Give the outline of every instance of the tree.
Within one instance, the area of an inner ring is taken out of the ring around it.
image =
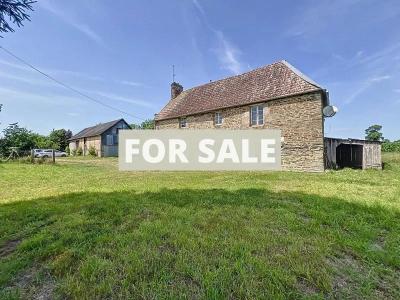
[[[155,129],[155,123],[153,119],[146,119],[140,124],[130,124],[131,128],[134,129]]]
[[[141,129],[141,125],[140,124],[136,124],[132,123],[131,125],[130,123],[130,127],[133,129]]]
[[[48,137],[46,136],[41,135],[36,133],[32,134],[34,135],[35,148],[41,148],[39,149],[48,148],[52,148],[52,143]]]
[[[36,135],[29,130],[25,128],[19,127],[17,123],[9,125],[6,129],[3,130],[3,137],[0,141],[0,155],[4,156],[8,156],[10,152],[10,147],[17,147],[19,151],[28,151],[35,147],[35,141]]]
[[[377,124],[373,125],[372,125],[365,130],[365,136],[366,140],[373,141],[383,141],[384,139],[382,131],[381,133],[382,126],[380,125],[375,125]]]
[[[36,2],[32,0],[0,0],[0,33],[13,32],[14,30],[9,23],[11,22],[15,24],[19,27],[23,26],[23,21],[27,20],[30,21],[30,16],[25,12],[29,10],[33,12],[32,4]]]
[[[53,129],[49,136],[49,140],[51,143],[51,147],[60,150],[64,151],[68,145],[69,144],[68,140],[72,137],[72,132],[69,130],[61,129],[55,130]]]
[[[153,129],[155,128],[155,124],[153,119],[148,119],[144,121],[141,124],[141,128],[144,129]]]

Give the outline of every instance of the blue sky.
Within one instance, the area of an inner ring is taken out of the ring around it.
[[[383,125],[384,136],[391,139],[400,139],[400,1],[347,0],[325,1],[220,1],[213,0],[125,1],[72,0],[68,1],[39,0],[31,16],[32,20],[14,33],[5,34],[0,44],[54,77],[103,102],[142,118],[151,118],[169,99],[172,63],[176,66],[176,80],[187,88],[243,72],[284,59],[330,91],[331,102],[341,110],[334,118],[327,120],[325,130],[327,136],[348,137],[363,137],[365,128],[374,123]],[[22,65],[0,50],[0,103],[4,104],[0,117],[0,130],[13,121],[45,135],[53,128],[70,128],[74,133],[87,126],[123,117],[129,122],[141,122],[91,102],[57,85]]]

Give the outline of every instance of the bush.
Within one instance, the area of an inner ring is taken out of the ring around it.
[[[65,149],[65,152],[68,154],[66,155],[71,155],[71,152],[69,147],[68,145]]]
[[[83,151],[81,147],[79,147],[76,151],[76,155],[79,156],[81,156],[83,153]]]
[[[20,127],[16,124],[11,124],[7,128],[3,130],[3,135],[0,139],[0,155],[3,157],[8,157],[10,154],[10,147],[16,147],[20,151],[29,151],[36,146],[35,140],[36,136],[33,132],[30,131],[25,128]]]
[[[75,149],[71,150],[70,151],[70,155],[75,156],[77,155],[77,150]]]
[[[392,141],[394,142],[386,141],[383,143],[382,144],[382,151],[385,152],[400,152],[400,140],[396,141]]]
[[[97,156],[97,152],[94,146],[90,146],[88,152],[90,156]]]
[[[36,160],[37,165],[38,164],[42,164],[46,162],[46,159],[42,157],[41,157],[37,159]]]

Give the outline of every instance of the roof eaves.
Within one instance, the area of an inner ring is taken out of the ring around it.
[[[273,101],[286,98],[291,97],[308,94],[319,92],[321,91],[321,87],[317,87],[315,90],[311,90],[306,92],[295,93],[286,95],[258,101],[248,103],[244,104],[227,106],[223,107],[218,107],[218,108],[200,111],[194,113],[186,114],[179,114],[165,117],[157,118],[154,120],[157,121],[170,120],[172,119],[190,116],[207,113],[212,112],[217,110],[233,108],[237,107],[241,107],[266,102]]]

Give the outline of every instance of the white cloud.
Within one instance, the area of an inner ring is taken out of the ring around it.
[[[76,77],[81,79],[93,81],[110,82],[137,87],[142,87],[146,85],[142,83],[124,80],[110,80],[106,78],[99,76],[92,75],[80,72],[67,70],[51,69],[39,68],[42,72],[55,76],[61,76]],[[29,77],[17,75],[14,75],[0,71],[0,77],[6,78],[13,79],[24,82],[34,84],[38,84],[46,86],[57,86],[56,84],[47,79],[40,80],[38,79],[33,79]],[[10,62],[0,59],[0,64],[19,70],[27,71],[31,73],[37,73],[32,69],[24,65]]]
[[[19,89],[8,88],[0,87],[0,98],[5,99],[3,102],[11,101],[16,102],[23,104],[30,103],[33,105],[37,105],[37,107],[46,107],[46,105],[72,107],[78,104],[81,106],[89,102],[84,99],[80,97],[61,96],[56,94],[23,91]],[[127,103],[142,107],[150,108],[154,108],[154,105],[146,101],[136,99],[117,95],[98,91],[94,91],[80,90],[82,92],[99,96],[106,99]],[[78,116],[78,114],[74,112],[68,112],[67,115],[72,116]],[[101,102],[109,104],[104,100]]]
[[[356,56],[355,54],[356,58],[362,57],[364,53],[364,51],[363,50],[359,50],[356,54]]]
[[[393,91],[397,93],[400,93],[400,89],[394,89]]]
[[[392,60],[393,56],[399,52],[400,48],[400,43],[394,43],[396,44],[391,44],[391,45],[369,55],[362,56],[359,60],[355,60],[355,64],[357,65],[361,65],[376,68],[377,66],[381,66],[383,64],[387,65],[388,64],[392,64]]]
[[[345,101],[346,104],[348,104],[352,102],[360,95],[370,88],[375,84],[379,83],[385,80],[387,80],[391,78],[392,77],[388,75],[385,75],[381,76],[376,76],[368,78],[365,82],[350,95]]]
[[[205,16],[205,12],[203,8],[200,4],[198,0],[192,0],[193,3],[199,12],[204,16]]]
[[[389,75],[385,75],[383,76],[379,76],[371,78],[370,79],[371,82],[380,82],[391,78],[391,76]]]
[[[31,71],[32,69],[26,66],[19,64],[15,63],[11,63],[11,62],[0,59],[0,64],[1,64],[17,69],[23,70],[27,70]]]
[[[72,106],[77,104],[77,102],[82,103],[82,101],[80,101],[76,98],[64,96],[60,96],[52,94],[40,94],[32,92],[33,93],[14,89],[0,87],[0,97],[6,101],[10,101],[11,100],[20,102],[22,104],[29,102],[34,104],[39,106],[37,107],[42,107],[47,104],[49,105],[66,106]]]
[[[98,96],[112,100],[114,100],[127,103],[132,104],[143,107],[150,108],[154,108],[154,104],[147,102],[149,101],[140,100],[128,97],[113,94],[99,91],[92,91],[86,90],[85,93],[98,95]]]
[[[140,87],[144,86],[144,84],[139,82],[126,81],[122,80],[123,81],[117,81],[120,83],[124,85],[127,85],[135,87]]]
[[[27,83],[31,85],[39,85],[43,86],[52,87],[59,86],[54,83],[48,80],[42,80],[34,78],[27,77],[18,75],[14,75],[9,73],[5,73],[1,71],[0,72],[0,77],[12,80],[16,80],[22,82]]]
[[[67,24],[71,26],[85,35],[90,39],[94,41],[98,44],[104,46],[105,46],[103,39],[93,30],[86,24],[78,21],[70,14],[68,14],[58,8],[48,1],[46,0],[42,0],[37,3],[43,8],[58,17]]]
[[[241,53],[240,50],[229,42],[221,31],[216,31],[215,33],[217,36],[220,45],[216,52],[219,60],[223,68],[228,70],[232,73],[236,75],[242,73],[243,71],[242,63],[239,61],[238,57]]]
[[[244,69],[243,66],[244,64],[240,61],[239,57],[241,53],[240,49],[229,41],[221,30],[216,29],[210,25],[206,17],[205,11],[198,0],[192,0],[192,2],[198,12],[200,13],[200,17],[204,24],[209,30],[213,32],[217,39],[218,47],[215,52],[220,63],[222,68],[227,70],[236,75],[242,73]]]

